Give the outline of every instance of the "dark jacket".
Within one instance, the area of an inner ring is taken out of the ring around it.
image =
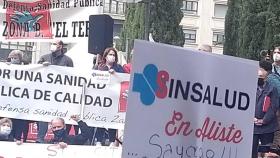
[[[257,91],[255,111],[255,118],[259,119],[263,119],[263,125],[259,126],[258,125],[254,125],[254,134],[259,134],[272,133],[278,130],[278,124],[276,114],[277,111],[279,106],[279,98],[278,93],[275,87],[274,87],[270,84],[267,81],[262,89],[257,88],[259,89]],[[263,108],[265,97],[269,97],[271,103],[267,111],[268,112],[264,112],[263,109]]]
[[[63,142],[69,145],[82,145],[86,143],[89,137],[90,133],[90,129],[85,122],[81,121],[80,122],[79,120],[78,125],[81,131],[81,133],[77,135],[71,135],[65,134],[62,138],[58,138],[54,137],[50,142],[50,143],[55,144],[61,142]]]
[[[267,77],[267,82],[273,86],[277,89],[278,95],[280,95],[280,76],[279,76],[275,73],[270,73]]]
[[[110,68],[105,64],[102,63],[98,65],[97,69],[101,71],[108,71],[110,69],[114,69],[114,71],[120,73],[124,73],[124,69],[123,68],[120,64],[114,63],[112,67]]]
[[[57,56],[53,56],[52,53],[48,53],[50,54],[43,55],[38,62],[38,64],[42,64],[43,62],[47,62],[51,63],[51,65],[65,66],[69,67],[73,67],[73,62],[71,58],[63,54],[65,53],[60,54],[62,55]]]
[[[13,141],[13,139],[11,135],[11,134],[7,136],[0,135],[0,141]]]

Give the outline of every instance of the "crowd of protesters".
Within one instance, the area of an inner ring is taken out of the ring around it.
[[[280,157],[280,133],[279,129],[280,119],[280,61],[280,47],[275,47],[274,51],[262,51],[260,54],[261,57],[259,62],[258,75],[258,81],[256,84],[257,87],[256,96],[255,115],[253,119],[254,127],[253,135],[252,152],[252,158],[264,157],[273,158]],[[201,45],[198,50],[204,52],[212,52],[211,46],[207,45]]]
[[[258,158],[259,155],[265,153],[273,157],[278,157],[277,151],[280,151],[280,134],[279,130],[280,116],[279,108],[280,104],[280,47],[276,47],[273,52],[273,54],[265,54],[259,62],[258,77],[256,96],[255,116],[252,118],[254,125],[252,153],[252,158]],[[117,129],[108,129],[96,127],[88,127],[76,114],[70,117],[78,123],[78,125],[74,126],[75,131],[74,136],[70,136],[69,132],[72,125],[66,125],[64,120],[61,118],[56,118],[51,121],[50,124],[51,129],[54,134],[54,138],[49,143],[58,143],[62,149],[70,145],[80,145],[84,144],[101,145],[106,145],[115,146],[117,139]],[[26,120],[3,118],[0,121],[0,141],[14,141],[18,144],[21,144],[27,140],[28,126],[30,122]],[[93,64],[93,69],[104,71],[107,71],[112,74],[116,73],[130,73],[131,69],[131,64],[120,65],[118,62],[118,51],[114,48],[107,48],[101,55],[97,55]],[[38,64],[43,64],[44,66],[53,65],[72,67],[74,66],[71,58],[65,55],[63,47],[64,45],[62,41],[57,41],[51,44],[51,53],[45,55],[40,58]],[[44,122],[37,122],[38,130],[37,143],[46,143],[45,137],[50,123]],[[9,55],[7,61],[8,65],[12,64],[23,65],[22,52],[18,50],[13,50]],[[211,46],[207,45],[203,45],[199,47],[199,51],[212,52]],[[274,154],[270,152],[274,150]]]
[[[65,148],[68,145],[80,145],[84,144],[97,145],[107,145],[114,146],[116,145],[115,140],[116,142],[117,130],[115,129],[110,129],[90,127],[80,119],[76,114],[70,117],[76,121],[78,125],[74,125],[74,135],[70,135],[70,130],[72,125],[66,125],[64,119],[60,118],[54,118],[50,123],[38,121],[38,122],[33,121],[37,126],[37,136],[36,143],[55,143],[59,144],[61,148]],[[29,124],[32,121],[10,118],[0,118],[0,141],[14,141],[19,145],[27,141],[29,126]],[[107,48],[102,54],[97,56],[97,61],[94,61],[93,69],[110,72],[112,74],[116,72],[119,73],[129,73],[132,65],[124,65],[124,67],[118,63],[118,51],[114,48]],[[50,44],[50,53],[44,55],[39,59],[38,64],[41,64],[45,66],[52,65],[74,67],[72,59],[65,54],[64,44],[62,40],[58,40]],[[8,56],[6,61],[7,65],[15,64],[20,65],[24,65],[23,56],[23,52],[19,50],[12,50]],[[50,140],[46,140],[46,135],[49,127],[55,136]],[[109,144],[104,142],[109,139]]]
[[[263,54],[262,52],[262,57],[259,62],[257,90],[256,95],[256,101],[254,123],[253,143],[252,150],[252,158],[257,158],[262,155],[266,153],[267,157],[279,157],[280,149],[280,139],[279,128],[280,114],[279,110],[280,102],[280,74],[279,76],[280,68],[280,47],[276,47],[272,52],[268,51]]]

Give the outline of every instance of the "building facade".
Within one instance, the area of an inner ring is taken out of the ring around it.
[[[104,11],[103,9],[104,14],[109,14],[114,20],[114,29],[113,36],[116,40],[119,36],[125,19],[125,15],[127,4],[127,3],[122,1],[116,0],[104,0]]]
[[[227,9],[227,0],[184,0],[182,9],[184,16],[181,22],[185,36],[185,47],[196,48],[202,44],[207,44],[213,46],[213,52],[222,54],[223,50],[224,36],[224,27],[225,17]]]
[[[227,9],[227,0],[184,0],[182,9],[184,16],[181,22],[185,36],[185,42],[184,47],[197,49],[201,44],[207,44],[213,46],[213,52],[217,53],[222,54],[223,50],[224,36],[224,28],[225,16]],[[118,39],[125,17],[124,16],[126,3],[121,0],[105,0],[104,7],[104,13],[110,15],[114,18],[115,22],[114,27],[114,35],[115,39]]]

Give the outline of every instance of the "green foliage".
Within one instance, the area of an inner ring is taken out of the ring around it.
[[[239,35],[238,31],[239,27],[240,11],[241,7],[240,6],[240,0],[228,0],[228,9],[225,20],[225,37],[224,50],[224,54],[233,56],[237,56],[238,44],[238,39]]]
[[[279,19],[280,15],[280,4],[278,0],[228,0],[228,10],[225,22],[225,37],[224,54],[232,55],[255,60],[259,60],[259,52],[264,49],[272,49],[276,46],[280,44],[280,23]]]
[[[183,13],[180,8],[182,7],[182,0],[152,0],[151,7],[151,15],[150,19],[151,23],[150,22],[151,30],[154,40],[157,42],[180,46],[184,46],[184,34],[181,26],[180,25],[181,20],[183,17]]]
[[[259,58],[259,52],[263,49],[265,40],[266,17],[267,5],[266,0],[249,0],[247,1],[243,1],[243,6],[240,29],[239,30],[239,34],[241,39],[239,42],[239,56],[245,58],[256,60],[260,59]]]
[[[125,19],[126,19],[121,32],[120,39],[121,42],[117,44],[117,49],[125,52],[126,51],[131,52],[131,51],[133,47],[133,40],[136,39],[144,39],[144,22],[145,4],[143,3],[138,3],[136,4],[128,4],[126,12]]]
[[[120,40],[121,42],[116,45],[118,46],[116,46],[118,50],[122,51],[126,51],[127,40],[128,36],[132,33],[129,31],[131,31],[132,21],[133,23],[132,19],[134,18],[134,14],[136,9],[136,5],[134,4],[128,4],[126,10],[125,19],[127,19],[123,25],[123,27],[120,34]]]
[[[272,49],[272,48],[280,45],[280,5],[279,0],[269,0],[268,9],[269,13],[268,11],[266,22],[267,26],[265,31],[266,36],[265,49]]]
[[[120,39],[121,42],[117,44],[117,49],[122,51],[126,51],[126,47],[128,46],[128,52],[130,52],[133,47],[133,39],[145,39],[145,22],[149,22],[148,27],[151,29],[147,30],[153,35],[153,39],[157,42],[159,42],[174,45],[183,46],[184,42],[184,34],[181,26],[179,25],[183,16],[181,9],[182,4],[182,0],[151,0],[149,5],[149,0],[145,0],[145,2],[134,4],[128,4],[126,12],[125,21],[121,32]],[[149,17],[146,16],[146,9],[150,9]]]

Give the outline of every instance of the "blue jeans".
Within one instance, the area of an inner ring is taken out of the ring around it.
[[[47,132],[48,130],[48,122],[37,122],[37,138],[36,142],[41,143],[45,143],[45,139],[44,141]]]

